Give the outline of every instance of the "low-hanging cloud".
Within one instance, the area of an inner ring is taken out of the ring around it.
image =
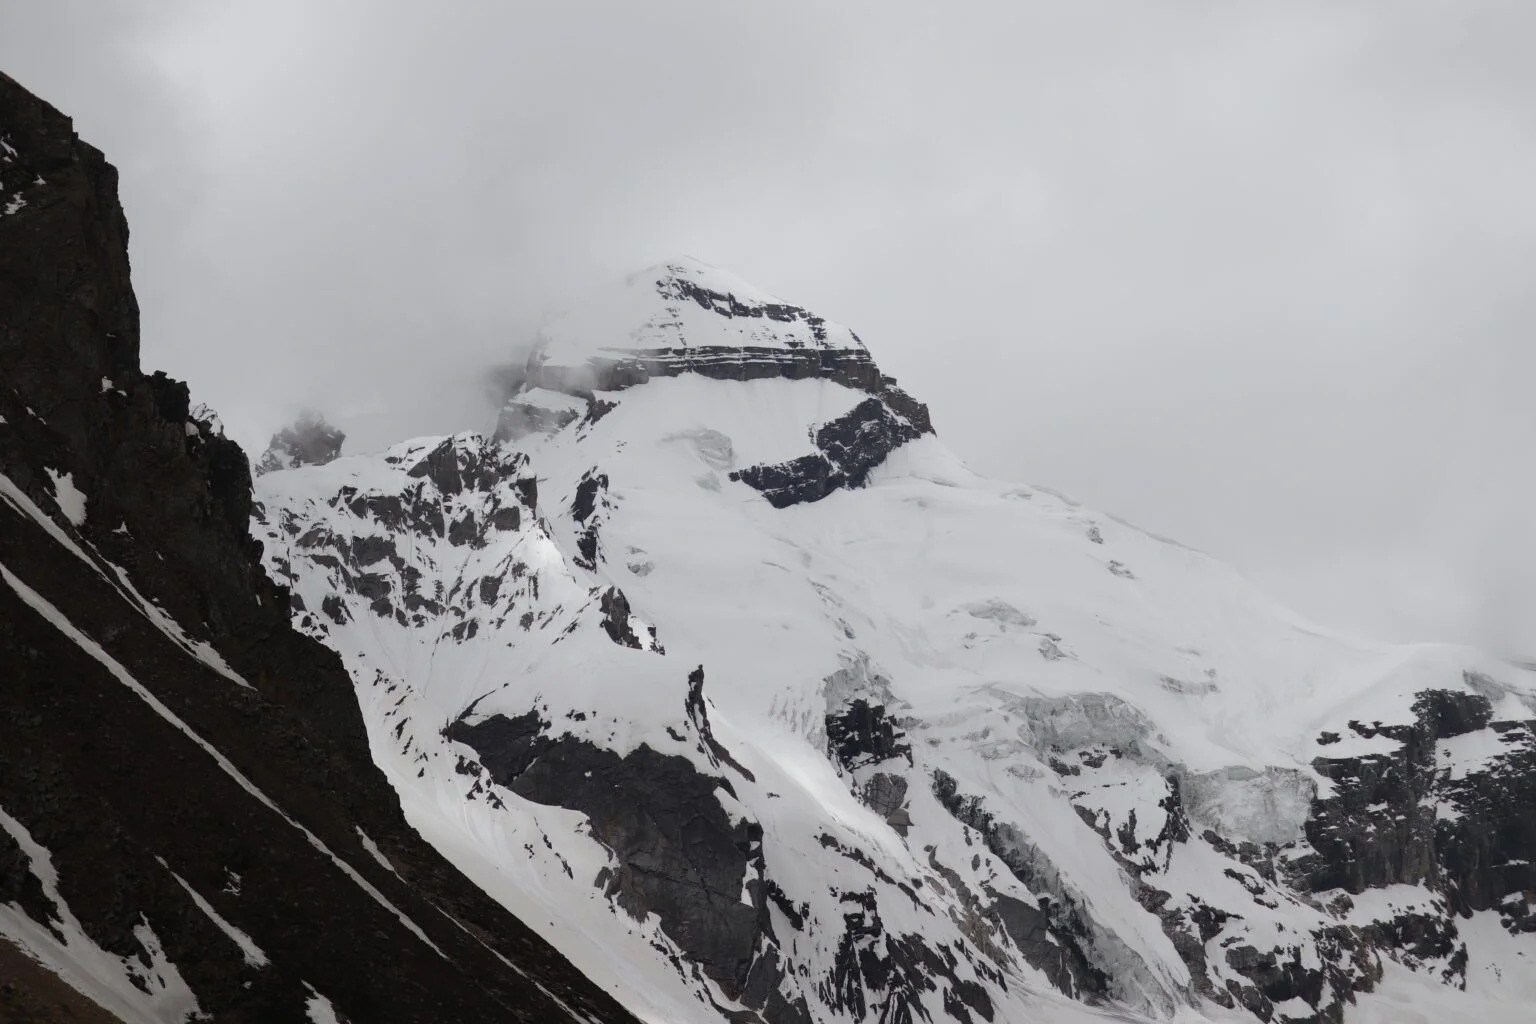
[[[105,0],[23,0],[6,8],[0,63],[61,107],[122,167],[149,364],[180,374],[255,449],[301,407],[318,407],[347,431],[349,451],[381,446],[411,434],[491,426],[486,368],[513,364],[546,317],[607,279],[688,251],[856,328],[885,368],[931,404],[940,434],[983,472],[1041,482],[1225,557],[1283,598],[1346,628],[1536,651],[1528,517],[1536,489],[1522,469],[1536,426],[1530,276],[1536,236],[1536,66],[1527,58],[1536,7],[1516,2],[1259,5],[855,2],[724,5],[708,2],[426,5],[384,0],[134,4]]]

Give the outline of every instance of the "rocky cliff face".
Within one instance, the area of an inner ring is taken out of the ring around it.
[[[324,465],[339,456],[346,434],[330,424],[318,413],[307,411],[300,414],[293,423],[273,435],[253,470],[257,475],[275,470],[310,465]]]
[[[372,762],[350,680],[336,655],[291,628],[288,593],[268,579],[249,531],[251,477],[246,458],[203,411],[193,412],[184,383],[140,372],[138,319],[113,168],[75,135],[67,118],[0,74],[0,676],[0,1020],[440,1021],[633,1019],[502,907],[484,895],[406,825],[396,797]]]
[[[1521,967],[1535,952],[1531,920],[1533,677],[1528,669],[1463,649],[1370,645],[1330,634],[1278,610],[1220,564],[1049,493],[975,477],[938,443],[923,407],[882,376],[854,332],[695,261],[679,260],[645,273],[549,327],[503,412],[496,440],[463,434],[262,477],[255,525],[274,573],[294,587],[298,622],[343,655],[357,689],[377,760],[407,798],[412,823],[461,864],[496,864],[492,890],[634,1005],[671,1021],[1099,1020],[1095,1004],[1124,1019],[1397,1020],[1406,1001],[1441,1015],[1516,1020],[1534,991]]]

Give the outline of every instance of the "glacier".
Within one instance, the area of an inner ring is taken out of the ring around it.
[[[643,1019],[673,1022],[1208,1020],[1528,1020],[1536,941],[1536,672],[1470,648],[1372,643],[1324,629],[1273,603],[1223,563],[1050,492],[977,475],[938,438],[925,407],[880,370],[854,331],[686,257],[616,282],[546,328],[493,431],[430,438],[261,475],[252,526],[270,574],[290,589],[294,623],[339,653],[355,684],[373,756],[399,794],[409,822],[459,868]]]

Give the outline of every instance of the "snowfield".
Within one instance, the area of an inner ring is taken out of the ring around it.
[[[977,476],[930,432],[883,451],[864,484],[777,509],[740,475],[752,466],[799,467],[829,445],[820,428],[840,421],[862,445],[879,431],[856,422],[871,393],[830,376],[718,378],[684,371],[611,390],[531,385],[510,401],[557,416],[510,442],[462,433],[260,477],[256,524],[270,572],[294,589],[296,621],[340,652],[354,679],[374,750],[416,827],[467,874],[647,1020],[718,1023],[729,1010],[769,1021],[1054,1020],[1530,1020],[1536,933],[1522,927],[1529,890],[1502,909],[1478,909],[1459,858],[1458,817],[1491,813],[1485,796],[1530,741],[1512,722],[1536,718],[1536,675],[1474,650],[1435,645],[1391,646],[1340,636],[1273,604],[1222,563],[1049,492]],[[678,260],[553,325],[531,364],[577,367],[639,351],[745,347],[864,350],[854,334],[701,264]],[[666,800],[644,772],[664,770],[709,794],[704,838],[635,829],[623,806]],[[710,873],[689,843],[740,849],[740,880],[685,899],[632,865]],[[1424,826],[1395,791],[1367,799],[1362,780],[1397,757],[1418,771],[1421,733],[1431,754],[1411,801],[1428,801]],[[1424,692],[1494,713],[1451,737],[1425,733]],[[1405,880],[1385,888],[1372,858],[1325,844],[1360,833]],[[1441,857],[1428,876],[1400,849]]]

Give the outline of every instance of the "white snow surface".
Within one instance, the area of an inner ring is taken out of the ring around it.
[[[1467,946],[1469,965],[1464,991],[1438,982],[1433,973],[1417,972],[1390,960],[1384,962],[1385,976],[1375,992],[1359,995],[1349,1024],[1448,1024],[1452,1022],[1475,1022],[1479,1024],[1528,1024],[1536,1014],[1536,947],[1528,935],[1518,939],[1500,926],[1495,913],[1485,911],[1457,924],[1458,933]]]
[[[867,395],[826,379],[720,381],[688,374],[596,396],[615,410],[504,446],[471,433],[409,441],[384,452],[264,475],[256,483],[267,565],[302,601],[298,622],[340,652],[356,683],[375,758],[398,790],[410,822],[473,879],[648,1021],[718,1022],[730,1000],[695,970],[667,962],[677,948],[655,916],[633,921],[593,881],[612,859],[580,812],[533,803],[460,768],[475,752],[442,736],[449,722],[536,711],[551,728],[623,755],[643,744],[730,781],[737,797],[716,791],[728,814],[760,823],[766,872],[807,922],[798,929],[770,902],[788,996],[805,999],[815,1020],[861,1019],[831,1003],[827,985],[853,892],[870,894],[887,936],[915,936],[953,951],[957,976],[985,988],[1000,1020],[1255,1019],[1203,1000],[1157,916],[1145,908],[1105,836],[1132,835],[1141,852],[1125,853],[1177,911],[1208,905],[1241,909],[1206,950],[1216,988],[1230,976],[1223,950],[1234,941],[1318,957],[1308,935],[1342,918],[1293,894],[1198,837],[1207,827],[1234,841],[1279,844],[1282,859],[1307,853],[1301,829],[1314,795],[1330,791],[1313,758],[1393,751],[1397,741],[1341,731],[1343,722],[1412,723],[1414,694],[1426,688],[1466,691],[1465,673],[1479,673],[1528,702],[1531,676],[1476,650],[1432,644],[1394,646],[1340,636],[1274,604],[1221,562],[1050,493],[978,476],[932,435],[900,446],[860,489],[777,510],[730,471],[809,454],[815,426],[844,414]],[[752,304],[775,301],[702,264],[680,262],[635,278],[617,295],[546,330],[544,358],[569,362],[637,348],[804,343],[796,323],[721,315],[690,300],[658,306],[658,281],[683,277]],[[1056,992],[1011,936],[977,914],[976,903],[1009,897],[1034,908],[1042,895],[1078,910],[1090,959],[1113,978],[1110,1009],[1092,1011]],[[1516,1013],[1529,987],[1491,969],[1536,952],[1536,939],[1499,934],[1473,946],[1469,994],[1434,985],[1449,1015]],[[827,719],[860,698],[887,708],[911,753],[848,769],[828,755]],[[992,849],[939,802],[934,781],[946,777],[1010,830]],[[714,761],[685,710],[688,671],[701,665],[712,734],[753,777]],[[905,834],[859,797],[876,771],[907,781]],[[1394,963],[1379,997],[1350,1019],[1377,1020],[1431,975]],[[601,595],[614,586],[627,598],[640,649],[617,645],[601,629]],[[442,489],[419,467],[440,448],[460,467],[490,467],[483,481]],[[1172,779],[1186,796],[1195,838],[1158,845]],[[1486,736],[1450,747],[1448,769],[1486,757]],[[572,510],[583,479],[606,478],[583,521]],[[948,1019],[939,990],[920,996],[933,1020]],[[542,391],[526,400],[565,409],[572,398]],[[487,527],[516,507],[517,526]],[[580,554],[595,533],[595,561]]]
[[[398,877],[398,873],[372,839],[361,827],[356,827],[356,831],[364,848],[377,863],[386,870]]]
[[[224,436],[224,426],[218,413],[205,403],[194,404],[190,410],[191,421],[205,425],[213,436]]]
[[[322,995],[306,982],[305,987],[309,993],[306,1003],[306,1012],[311,1024],[340,1024],[339,1019],[330,1000]]]
[[[172,876],[193,901],[196,906],[239,948],[247,965],[253,967],[264,967],[270,962],[267,956],[248,935],[225,919],[209,902],[178,874],[171,872]],[[158,863],[170,870],[163,859],[157,858]]]
[[[177,1024],[203,1018],[195,997],[165,953],[149,923],[142,918],[133,931],[144,955],[123,957],[107,952],[90,938],[59,892],[59,876],[50,855],[21,823],[0,808],[0,826],[19,847],[46,898],[54,905],[56,917],[46,923],[34,920],[15,904],[0,904],[0,933],[83,995],[129,1024]]]
[[[761,315],[730,315],[730,303],[717,301],[707,309],[678,286],[692,286],[735,299],[740,305],[752,309],[789,304],[727,271],[690,257],[681,257],[629,276],[621,287],[598,290],[582,297],[581,304],[549,322],[539,333],[540,360],[559,366],[579,366],[593,356],[614,357],[638,350],[679,349],[708,345],[779,349],[800,348],[853,350],[865,347],[848,327],[824,320],[820,338],[807,319],[777,320]]]
[[[522,404],[548,412],[559,413],[578,413],[586,411],[587,403],[580,398],[540,387],[534,387],[518,393],[518,401]]]
[[[84,525],[86,517],[86,496],[75,485],[71,474],[48,470],[49,475],[53,483],[55,500],[61,512],[74,527],[78,528]]]

